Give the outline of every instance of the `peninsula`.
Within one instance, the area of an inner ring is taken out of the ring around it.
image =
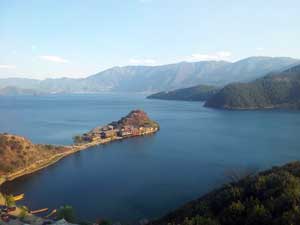
[[[96,127],[87,133],[80,135],[74,137],[74,142],[78,147],[102,144],[105,143],[110,142],[114,140],[120,140],[126,138],[145,135],[154,133],[159,130],[159,126],[157,122],[150,120],[146,113],[141,110],[132,110],[127,116],[122,118],[118,121],[115,121],[109,124],[104,126],[100,126]]]
[[[94,146],[110,142],[127,138],[152,134],[158,131],[159,127],[158,123],[150,119],[144,111],[140,110],[133,110],[126,116],[117,121],[104,126],[99,126],[84,134],[80,135],[74,137],[74,144],[67,146],[61,146],[38,144],[34,144],[26,138],[19,136],[5,133],[0,135],[0,185],[8,180],[13,180],[21,176],[32,173],[48,166],[71,154],[88,148]]]

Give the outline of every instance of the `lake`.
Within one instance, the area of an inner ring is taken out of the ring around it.
[[[145,218],[152,219],[163,215],[171,210],[212,190],[228,180],[228,174],[234,171],[241,173],[269,168],[273,166],[300,159],[300,113],[295,111],[227,111],[204,108],[202,103],[192,102],[149,100],[133,94],[105,94],[91,95],[71,95],[0,97],[0,132],[7,132],[25,136],[35,143],[70,144],[74,135],[83,133],[98,125],[106,124],[119,119],[133,109],[144,109],[151,118],[159,122],[161,130],[155,135],[129,139],[92,148],[72,155],[49,167],[31,175],[25,176],[2,186],[3,191],[14,194],[25,193],[26,198],[21,204],[27,205],[32,209],[48,207],[55,208],[65,204],[73,205],[80,220],[94,220],[98,218],[105,218],[113,221],[132,222]]]

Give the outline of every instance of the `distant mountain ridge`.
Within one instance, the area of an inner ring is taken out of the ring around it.
[[[220,85],[228,84],[234,82],[248,82],[264,76],[269,73],[274,72],[280,72],[292,67],[298,64],[300,64],[300,60],[286,57],[264,57],[260,56],[258,57],[250,57],[228,65],[224,67],[220,68],[213,72],[213,75],[209,74],[210,77],[213,77],[213,79],[209,81],[211,84]],[[228,82],[228,77],[230,77],[230,82]]]
[[[206,85],[217,85],[222,86],[234,82],[241,82],[250,81],[263,76],[264,74],[289,68],[297,63],[300,63],[300,60],[286,57],[251,57],[233,63],[224,61],[212,61],[190,62],[184,62],[159,66],[136,66],[114,67],[86,78],[78,79],[64,78],[40,80],[30,79],[14,78],[0,79],[0,88],[11,86],[22,88],[46,91],[52,93],[77,93],[100,92],[106,91],[113,92],[144,92],[151,93],[189,87],[201,84]]]
[[[48,93],[36,90],[23,88],[20,88],[12,86],[7,86],[3,88],[0,88],[0,96],[8,96],[25,95],[41,95],[46,94]]]
[[[227,85],[205,103],[205,106],[214,108],[233,109],[264,109],[279,108],[300,109],[300,64],[282,72],[273,73],[249,83],[236,83]]]

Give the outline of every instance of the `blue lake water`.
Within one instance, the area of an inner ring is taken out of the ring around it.
[[[20,178],[3,186],[4,190],[14,194],[25,193],[26,199],[22,203],[33,209],[44,207],[54,208],[67,203],[74,207],[79,218],[83,220],[94,220],[98,218],[104,218],[114,221],[136,221],[143,218],[152,219],[163,215],[169,211],[219,186],[227,180],[228,171],[240,171],[269,168],[274,165],[280,165],[289,161],[300,159],[300,112],[290,111],[224,111],[205,108],[198,102],[191,102],[148,100],[141,96],[125,94],[105,94],[101,95],[81,95],[22,97],[0,97],[0,132],[7,132],[25,136],[35,143],[70,144],[74,135],[83,133],[98,125],[106,124],[123,116],[133,109],[144,109],[151,118],[159,122],[161,130],[153,136],[139,137],[92,148],[65,158],[56,164],[31,175]]]

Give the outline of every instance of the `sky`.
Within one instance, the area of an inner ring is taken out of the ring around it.
[[[218,60],[236,61],[251,56],[284,56],[300,58],[300,31],[299,27],[300,15],[299,11],[300,5],[300,0],[253,0],[249,1],[229,0],[112,0],[0,0],[0,78],[15,77],[21,77],[43,79],[47,78],[66,77],[78,78],[88,76],[114,66],[135,65],[157,65],[187,61]]]

